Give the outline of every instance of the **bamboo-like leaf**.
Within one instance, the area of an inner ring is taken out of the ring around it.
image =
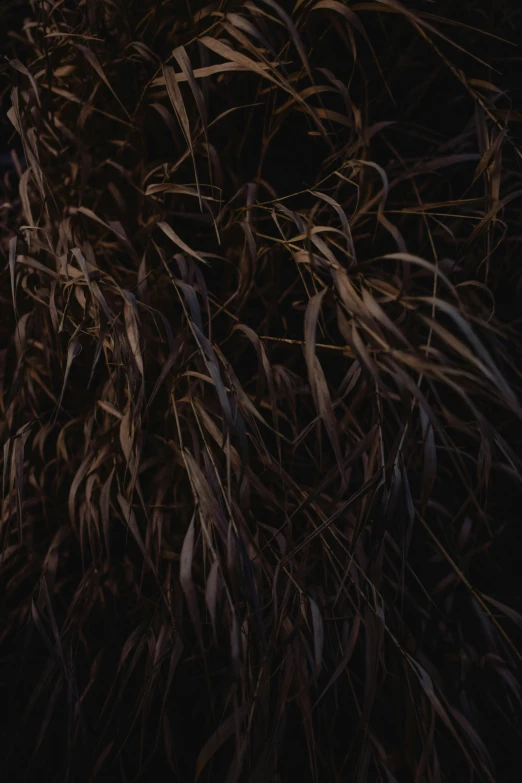
[[[39,92],[38,85],[34,76],[26,67],[26,66],[16,58],[10,61],[10,65],[18,71],[26,76],[30,81],[33,88],[38,105],[41,107],[40,95]]]
[[[189,611],[192,621],[196,629],[201,644],[203,643],[202,638],[202,633],[200,616],[196,593],[192,577],[192,565],[194,553],[195,533],[195,515],[193,515],[188,529],[184,539],[180,557],[180,583],[186,598]]]
[[[199,779],[204,768],[223,745],[226,741],[232,737],[236,729],[236,721],[242,722],[247,714],[247,706],[241,708],[223,721],[220,725],[207,741],[199,754],[196,766],[195,783]]]
[[[342,482],[344,483],[344,474],[343,463],[338,435],[338,429],[325,376],[320,364],[315,354],[315,337],[317,321],[321,305],[326,289],[313,297],[308,304],[305,317],[305,355],[308,371],[309,382],[313,393],[318,413],[324,423],[338,462]]]
[[[131,118],[124,106],[121,102],[105,74],[100,64],[98,59],[92,50],[82,44],[76,43],[76,47],[83,55],[87,61],[95,71],[99,77],[109,89],[129,119]]]
[[[142,354],[140,346],[140,338],[138,314],[135,296],[129,292],[125,291],[123,293],[125,298],[124,315],[127,337],[132,354],[141,375],[144,376],[144,368]]]
[[[73,338],[70,342],[68,347],[67,358],[62,389],[57,406],[56,405],[55,420],[61,407],[70,371],[74,360],[78,357],[82,350],[81,342],[77,338]]]
[[[158,226],[172,242],[178,246],[182,250],[198,260],[204,264],[208,265],[208,262],[201,256],[189,247],[176,233],[166,222],[159,221]]]

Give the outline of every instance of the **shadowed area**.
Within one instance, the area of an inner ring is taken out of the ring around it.
[[[36,0],[2,5],[0,197],[0,464],[0,689],[9,714],[0,741],[7,781],[238,783],[505,783],[516,780],[521,732],[522,591],[517,564],[522,494],[520,372],[522,153],[519,4],[490,0],[456,3],[421,0],[207,0]]]

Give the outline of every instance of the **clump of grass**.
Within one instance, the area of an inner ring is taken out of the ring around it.
[[[0,386],[3,486],[1,515],[2,681],[11,710],[5,753],[21,779],[86,780],[448,782],[508,780],[520,730],[520,589],[511,571],[521,495],[519,369],[521,345],[517,314],[521,152],[510,120],[520,118],[515,84],[501,65],[517,52],[509,42],[517,16],[495,3],[484,33],[486,3],[343,2],[338,0],[182,2],[33,0],[22,25],[12,30],[3,101],[11,126],[12,164],[3,175]]]

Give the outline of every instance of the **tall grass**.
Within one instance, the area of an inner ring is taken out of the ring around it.
[[[127,781],[344,781],[358,783],[514,782],[520,738],[521,590],[515,571],[521,498],[520,299],[521,118],[516,66],[520,14],[514,3],[320,0],[275,1],[33,0],[11,33],[3,68],[3,110],[11,124],[10,160],[3,172],[0,387],[2,486],[0,567],[2,682],[9,716],[2,745],[10,780]]]

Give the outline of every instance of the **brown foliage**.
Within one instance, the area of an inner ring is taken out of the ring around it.
[[[510,751],[520,734],[520,590],[509,572],[521,494],[518,305],[521,177],[516,91],[496,67],[517,51],[502,35],[518,24],[517,15],[495,3],[488,36],[476,11],[487,3],[429,4],[418,1],[263,0],[168,3],[149,0],[34,0],[11,40],[3,100],[11,127],[12,164],[3,175],[0,385],[3,497],[1,511],[2,668],[12,719],[5,752],[22,779],[64,780],[335,781],[406,783],[508,780]]]

